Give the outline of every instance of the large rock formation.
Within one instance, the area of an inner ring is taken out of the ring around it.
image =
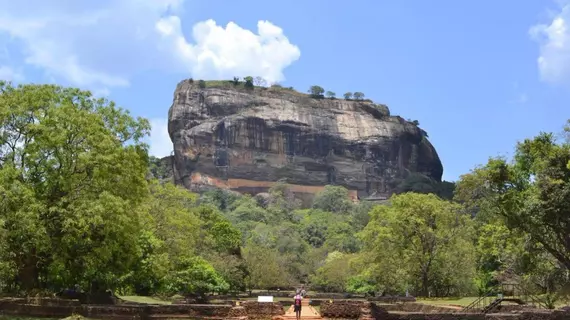
[[[196,192],[213,186],[254,194],[265,191],[277,181],[286,181],[297,194],[313,194],[329,184],[342,185],[349,189],[353,197],[365,198],[390,196],[397,184],[411,172],[421,173],[437,181],[441,181],[442,165],[436,152],[420,128],[398,116],[390,116],[388,107],[368,101],[351,101],[336,99],[313,98],[308,95],[278,87],[246,89],[242,86],[234,86],[229,82],[216,86],[199,84],[190,80],[184,80],[178,84],[169,113],[169,133],[174,146],[174,173],[176,182]]]

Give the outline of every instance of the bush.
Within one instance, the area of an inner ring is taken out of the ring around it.
[[[246,76],[248,77],[244,77],[245,85],[244,83],[245,88],[249,89],[253,89],[254,88],[254,84],[253,82],[254,80],[252,76]]]
[[[308,93],[314,98],[323,98],[324,96],[325,90],[321,87],[316,85],[312,85],[308,91]]]

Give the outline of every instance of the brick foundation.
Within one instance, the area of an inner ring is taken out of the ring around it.
[[[69,300],[49,298],[6,298],[0,300],[0,315],[59,318],[63,318],[75,314],[94,319],[131,320],[201,319],[208,320],[266,320],[280,318],[285,314],[281,303],[261,303],[254,301],[242,301],[236,306],[215,304],[206,305],[188,304],[153,305],[130,303],[115,305],[82,305],[76,300]],[[338,300],[333,302],[323,301],[320,308],[321,314],[324,319],[383,320],[570,320],[570,312],[539,310],[527,311],[515,310],[519,313],[508,313],[501,309],[502,313],[486,314],[471,313],[465,314],[449,308],[429,306],[415,303],[403,303],[391,305],[362,301]]]

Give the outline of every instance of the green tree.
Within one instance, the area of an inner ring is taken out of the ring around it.
[[[316,194],[313,200],[313,208],[335,213],[341,213],[345,214],[350,213],[353,208],[353,204],[349,196],[348,190],[341,186],[326,185],[324,190]]]
[[[331,91],[327,91],[326,93],[326,97],[331,99],[335,99],[336,95],[335,93]]]
[[[168,255],[169,259],[175,263],[178,258],[188,254],[193,254],[197,246],[197,241],[200,237],[200,231],[203,221],[193,211],[197,201],[198,196],[179,186],[172,184],[159,184],[155,182],[151,184],[151,197],[148,198],[147,207],[149,214],[149,225],[152,233],[157,239],[164,243],[164,248]]]
[[[8,244],[8,232],[5,226],[5,222],[0,217],[0,292],[3,292],[6,288],[5,289],[6,284],[4,279],[9,279],[14,277],[16,273],[15,267],[13,263],[10,259],[10,254]]]
[[[249,89],[253,89],[254,87],[254,78],[251,76],[247,76],[243,78],[245,82],[244,84],[245,88]]]
[[[351,92],[347,92],[343,95],[346,100],[348,100],[352,99],[353,95]]]
[[[214,252],[212,253],[208,253],[204,256],[208,262],[210,262],[214,268],[224,279],[228,283],[230,291],[244,291],[247,289],[245,280],[248,274],[247,266],[244,260],[240,256]]]
[[[311,277],[311,283],[321,290],[327,292],[344,292],[347,286],[347,282],[352,275],[352,271],[350,267],[350,256],[339,252],[330,252],[324,264],[317,270],[315,275]]]
[[[299,199],[295,198],[294,193],[289,189],[288,185],[284,183],[278,182],[271,187],[268,191],[270,196],[268,206],[268,212],[272,215],[272,219],[276,222],[288,221],[292,221],[293,217],[291,214],[294,210],[301,207],[301,203]]]
[[[324,245],[328,238],[328,229],[332,219],[334,219],[329,212],[325,212],[320,210],[300,210],[295,213],[300,217],[299,225],[302,238],[313,247],[318,248]]]
[[[450,200],[454,197],[453,193],[455,188],[455,184],[451,182],[445,181],[440,182],[433,179],[423,174],[415,172],[412,172],[403,180],[395,187],[395,192],[399,194],[400,193],[410,192],[423,193],[433,193],[444,199]]]
[[[140,217],[135,209],[148,195],[146,176],[148,169],[147,147],[140,140],[149,133],[149,121],[134,118],[107,100],[93,98],[89,92],[52,85],[21,85],[16,87],[0,82],[0,191],[3,204],[0,208],[0,216],[8,233],[8,251],[14,254],[9,261],[19,270],[16,286],[24,290],[46,286],[48,281],[57,287],[79,283],[88,288],[90,284],[111,286],[118,275],[128,273],[137,256]]]
[[[390,200],[390,206],[376,206],[370,213],[371,217],[370,221],[361,234],[364,246],[363,257],[369,264],[368,274],[378,274],[376,281],[385,290],[403,291],[409,286],[423,296],[428,296],[431,291],[436,295],[445,295],[465,293],[468,291],[475,267],[471,217],[459,214],[460,210],[458,205],[440,199],[434,195],[407,193],[393,196]]]
[[[251,289],[255,288],[260,289],[266,289],[274,287],[281,287],[286,286],[289,282],[288,275],[278,258],[277,252],[262,245],[251,243],[246,244],[243,251],[243,256],[246,262],[248,271],[248,275],[246,279],[247,287]]]
[[[325,97],[322,95],[326,92],[325,91],[322,87],[316,85],[312,85],[314,86],[311,86],[308,92],[314,98],[321,98]]]
[[[198,256],[194,257],[186,257],[181,260],[176,267],[177,271],[173,272],[169,275],[169,291],[172,293],[179,293],[188,296],[196,296],[200,298],[204,297],[206,293],[227,292],[229,289],[229,285],[217,271],[204,259]]]
[[[552,134],[543,133],[532,139],[527,139],[517,145],[512,164],[501,158],[491,158],[485,167],[477,168],[468,175],[462,178],[462,190],[467,190],[477,195],[481,200],[475,205],[487,205],[495,208],[495,212],[505,219],[506,225],[510,228],[525,232],[555,258],[568,269],[570,269],[570,204],[570,144],[565,142],[557,143]],[[463,186],[468,183],[473,185],[468,188]]]
[[[215,246],[214,248],[220,252],[235,253],[239,253],[241,242],[241,232],[237,229],[228,221],[224,219],[221,219],[213,224],[211,228],[208,229],[210,234],[214,239]]]
[[[365,96],[364,93],[360,92],[354,92],[353,96],[355,100],[363,100],[364,96]]]
[[[162,180],[168,178],[167,173],[168,173],[168,169],[164,164],[161,159],[150,155],[149,160],[149,169],[152,176],[156,179]]]
[[[201,196],[200,200],[200,204],[207,205],[211,205],[220,210],[224,212],[228,210],[232,210],[236,205],[236,201],[241,197],[234,193],[223,189],[215,189],[210,191],[204,192]]]

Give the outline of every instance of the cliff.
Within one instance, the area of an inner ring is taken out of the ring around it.
[[[390,116],[388,107],[368,101],[353,101],[337,99],[316,99],[304,94],[279,87],[249,89],[226,82],[219,82],[214,85],[184,80],[178,84],[174,94],[174,100],[169,112],[169,133],[174,146],[174,173],[175,181],[194,191],[200,191],[214,186],[254,194],[265,191],[278,180],[286,181],[296,193],[309,195],[318,192],[327,184],[343,185],[351,191],[351,196],[360,198],[389,196],[398,184],[411,173],[420,173],[437,181],[441,181],[443,168],[436,151],[420,128],[398,116]]]

